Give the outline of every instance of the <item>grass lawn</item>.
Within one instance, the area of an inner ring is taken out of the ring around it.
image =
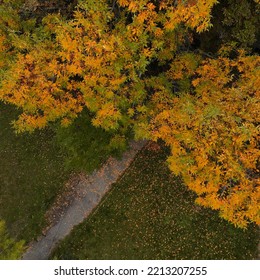
[[[109,156],[109,152],[104,149],[110,140],[109,135],[102,130],[94,128],[90,123],[90,119],[86,119],[86,115],[80,118],[68,129],[59,129],[56,138],[50,129],[46,129],[29,134],[16,135],[10,125],[10,122],[16,118],[18,114],[14,107],[0,103],[0,200],[0,218],[6,222],[10,234],[18,239],[23,239],[28,242],[37,237],[41,232],[46,222],[44,216],[47,210],[51,205],[58,194],[62,192],[65,183],[69,177],[72,170],[80,170],[91,171],[96,168]]]
[[[253,259],[257,257],[258,230],[256,226],[251,225],[246,231],[236,228],[227,222],[219,218],[217,213],[211,210],[198,208],[193,203],[195,196],[183,186],[179,179],[171,175],[165,163],[167,151],[163,149],[159,152],[146,150],[142,151],[123,177],[115,184],[109,194],[105,197],[100,205],[87,220],[75,228],[72,232],[58,247],[53,254],[51,258],[64,259]]]
[[[113,148],[110,143],[113,135],[100,128],[96,128],[92,126],[91,122],[91,118],[87,112],[83,111],[79,117],[73,122],[73,124],[66,128],[58,126],[57,130],[56,138],[58,145],[63,148],[64,151],[67,155],[65,162],[66,169],[72,169],[77,171],[81,171],[85,172],[90,173],[95,169],[100,167],[105,160],[111,155],[120,156],[126,147],[127,149],[127,143],[124,147],[117,149]]]
[[[44,214],[53,201],[57,194],[62,190],[64,183],[68,178],[69,172],[64,170],[64,154],[53,145],[53,133],[49,130],[38,131],[32,134],[15,135],[15,134],[9,123],[17,117],[17,111],[12,107],[4,104],[0,104],[0,160],[0,218],[5,220],[11,235],[28,242],[39,235],[45,223]]]

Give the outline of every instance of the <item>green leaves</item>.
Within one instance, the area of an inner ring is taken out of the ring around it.
[[[0,220],[0,259],[3,260],[13,260],[20,259],[24,250],[24,241],[16,241],[8,235],[4,220]]]

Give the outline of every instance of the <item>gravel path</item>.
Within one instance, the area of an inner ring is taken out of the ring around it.
[[[104,195],[125,171],[129,166],[140,149],[141,150],[145,145],[147,141],[139,141],[137,142],[131,142],[129,150],[125,152],[120,160],[109,158],[105,164],[98,170],[94,172],[85,180],[79,182],[77,186],[78,190],[77,195],[71,204],[66,210],[64,214],[54,226],[53,226],[47,231],[45,236],[39,237],[38,241],[31,244],[23,256],[23,260],[41,260],[48,259],[48,257],[59,241],[69,234],[73,228],[75,226],[82,222],[92,211],[99,203]]]

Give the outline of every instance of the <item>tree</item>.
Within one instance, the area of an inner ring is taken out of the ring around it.
[[[29,131],[46,126],[50,123],[60,121],[62,125],[67,126],[86,108],[92,117],[92,124],[121,136],[131,130],[136,138],[162,139],[172,148],[172,155],[168,161],[174,174],[182,174],[187,185],[198,194],[197,202],[205,206],[220,210],[221,215],[235,224],[244,227],[248,221],[260,222],[257,207],[259,192],[257,174],[258,170],[259,142],[257,135],[259,120],[255,111],[259,103],[259,89],[258,70],[259,56],[246,54],[243,50],[235,55],[225,45],[213,59],[207,59],[208,54],[201,53],[197,50],[191,50],[192,32],[202,33],[210,28],[211,10],[218,1],[192,0],[178,1],[120,0],[116,1],[100,0],[81,0],[75,10],[73,19],[67,20],[58,15],[50,15],[44,18],[41,24],[18,35],[22,42],[27,41],[19,47],[3,49],[6,55],[13,54],[5,70],[1,75],[0,99],[22,108],[22,113],[14,125],[18,132]],[[12,39],[6,40],[6,33],[2,32],[2,47],[7,43],[15,45]]]
[[[238,226],[245,227],[250,220],[260,224],[259,207],[260,195],[259,160],[260,156],[259,143],[259,128],[260,118],[259,114],[260,102],[259,96],[260,76],[260,56],[246,56],[241,50],[237,58],[231,60],[226,57],[220,57],[216,59],[205,59],[194,73],[195,77],[192,82],[194,89],[183,94],[178,98],[173,99],[171,104],[154,117],[150,124],[151,135],[154,140],[163,139],[171,148],[172,154],[168,159],[170,169],[177,175],[182,175],[187,186],[198,194],[196,202],[201,205],[219,210],[221,216]],[[187,60],[183,55],[177,62],[173,62],[173,69],[169,70],[168,75],[174,79],[182,79],[183,69],[176,67],[180,59],[184,59],[182,67]]]
[[[24,241],[21,241],[17,242],[12,238],[8,235],[4,221],[0,220],[0,259],[3,260],[12,260],[19,259],[24,249]]]
[[[213,7],[212,14],[212,19],[211,21],[213,26],[206,32],[199,34],[195,34],[196,40],[200,45],[199,47],[205,51],[212,53],[218,50],[222,44],[236,44],[238,48],[255,49],[259,48],[259,39],[260,31],[259,27],[260,23],[260,6],[254,0],[243,0],[239,1],[233,0],[228,0],[226,1],[219,1],[218,4]]]
[[[125,125],[128,126],[137,115],[142,115],[149,97],[143,83],[143,78],[149,64],[157,59],[161,64],[166,64],[168,59],[172,59],[180,44],[185,40],[186,28],[195,28],[199,32],[204,30],[209,26],[210,10],[216,1],[162,1],[154,3],[150,1],[117,1],[118,5],[122,10],[118,16],[112,11],[108,1],[104,0],[100,1],[90,0],[80,1],[72,21],[65,21],[55,16],[49,16],[43,21],[44,25],[37,29],[30,37],[30,42],[22,48],[4,76],[0,93],[1,99],[14,104],[22,108],[23,112],[16,124],[16,130],[21,131],[30,130],[43,127],[49,122],[59,119],[65,125],[70,123],[85,106],[96,115],[92,124],[108,129],[116,129]]]

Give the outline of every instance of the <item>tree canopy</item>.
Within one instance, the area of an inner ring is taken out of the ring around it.
[[[162,139],[171,149],[171,155],[168,159],[170,169],[177,175],[181,175],[188,187],[198,194],[197,203],[220,211],[221,216],[238,226],[245,227],[250,221],[260,224],[259,205],[260,196],[259,185],[259,118],[260,59],[254,48],[259,32],[257,15],[259,11],[259,1],[243,0],[245,14],[233,1],[199,0],[154,1],[148,0],[80,0],[71,17],[66,17],[56,13],[50,14],[40,20],[23,16],[24,2],[5,0],[0,6],[1,12],[4,16],[0,19],[0,100],[14,104],[22,110],[18,120],[14,121],[14,127],[18,132],[31,131],[44,127],[53,122],[59,122],[64,126],[70,125],[83,109],[87,109],[92,118],[92,124],[112,132],[116,135],[123,135],[131,130],[136,139],[144,138],[156,141]],[[208,53],[196,43],[196,38],[202,39],[205,34],[211,34],[212,29],[218,37],[217,48],[213,53]],[[217,21],[215,9],[220,9],[223,20]],[[230,40],[226,36],[226,26],[232,26]],[[249,32],[250,37],[244,37]]]

